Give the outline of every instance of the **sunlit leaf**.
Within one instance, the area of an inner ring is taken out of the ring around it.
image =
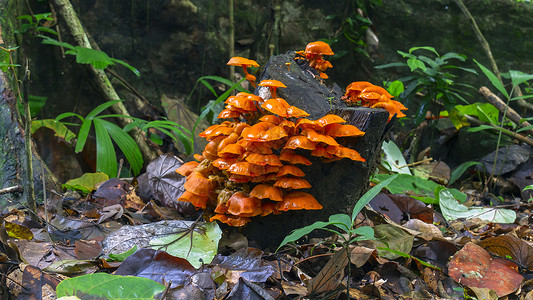
[[[84,173],[81,177],[74,179],[68,180],[62,187],[66,189],[77,190],[81,191],[85,193],[90,193],[91,191],[96,189],[96,185],[101,182],[107,181],[110,178],[106,174],[101,172],[95,173]]]
[[[494,73],[478,62],[474,59],[474,61],[486,76],[491,82],[494,87],[499,91],[507,98],[509,98],[509,95],[504,86],[498,79]]]
[[[390,171],[401,174],[411,174],[408,166],[407,168],[407,163],[400,150],[397,146],[393,141],[384,141],[382,144],[382,148],[384,155],[383,159],[381,160],[382,164]]]
[[[40,120],[32,120],[31,127],[31,132],[32,134],[40,128],[43,127],[53,130],[55,136],[62,138],[66,141],[69,142],[77,136],[63,124],[53,119],[42,119]]]
[[[57,297],[74,296],[79,295],[83,297],[89,297],[93,299],[99,298],[104,299],[154,299],[154,297],[165,289],[165,286],[152,280],[139,277],[112,275],[105,273],[95,273],[67,279],[63,280],[56,288]]]
[[[509,70],[509,74],[511,78],[513,85],[513,86],[517,86],[532,79],[533,79],[533,74],[527,74],[523,72],[515,70]]]
[[[118,254],[111,253],[108,255],[109,257],[108,261],[122,262],[123,261],[128,257],[137,251],[137,247],[135,244],[135,246],[128,250],[122,253],[118,253]]]
[[[30,240],[33,238],[33,234],[30,229],[24,226],[9,222],[6,221],[4,224],[5,225],[5,229],[8,235],[13,238]]]
[[[513,223],[516,219],[516,212],[512,210],[499,208],[479,207],[467,207],[457,202],[457,201],[448,189],[444,189],[439,192],[439,204],[443,215],[446,220],[453,220],[461,218],[469,219],[470,218],[477,218],[495,223]]]

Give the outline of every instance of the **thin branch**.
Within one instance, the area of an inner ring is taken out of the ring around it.
[[[528,144],[532,146],[533,146],[533,140],[527,137],[500,127],[489,123],[483,122],[473,117],[468,115],[464,115],[468,121],[477,125],[484,125],[492,127],[491,129],[500,132],[520,141]]]

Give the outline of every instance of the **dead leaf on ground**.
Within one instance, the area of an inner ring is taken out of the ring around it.
[[[489,238],[483,240],[478,244],[486,250],[499,256],[503,258],[508,258],[513,260],[519,264],[523,267],[529,270],[533,270],[533,247],[523,240],[511,234],[507,234]]]
[[[308,296],[314,295],[325,292],[335,289],[340,285],[342,280],[344,276],[344,269],[348,263],[348,259],[345,247],[342,250],[336,251],[334,255],[316,276],[309,281],[308,290]]]
[[[499,298],[516,291],[519,287],[524,277],[516,271],[516,264],[514,268],[508,264],[514,264],[510,261],[498,258],[491,258],[490,254],[483,248],[473,243],[468,243],[459,251],[454,255],[448,267],[449,276],[459,283],[469,287],[488,288],[495,291]]]

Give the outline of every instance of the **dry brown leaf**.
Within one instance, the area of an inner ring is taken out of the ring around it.
[[[341,281],[344,276],[344,269],[348,263],[348,259],[347,254],[344,248],[341,250],[336,252],[333,256],[317,275],[309,281],[308,290],[308,295],[316,294],[332,290],[337,288],[341,283]]]
[[[434,240],[440,240],[444,239],[443,235],[441,231],[436,225],[430,224],[418,219],[411,219],[403,225],[403,227],[420,232],[417,236],[427,241]]]
[[[374,251],[377,251],[374,249],[361,246],[356,246],[351,250],[350,255],[350,260],[352,264],[359,268],[365,264],[371,256]]]
[[[497,255],[504,258],[508,258],[512,259],[525,268],[529,270],[533,270],[533,247],[523,240],[511,234],[502,235],[485,239],[480,242],[479,245],[488,251]]]

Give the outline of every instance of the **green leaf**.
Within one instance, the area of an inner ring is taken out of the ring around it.
[[[60,121],[65,118],[74,116],[75,117],[79,118],[82,122],[86,119],[84,118],[78,114],[71,112],[67,112],[59,115],[55,118],[56,121]]]
[[[409,66],[405,63],[401,62],[393,62],[395,63],[390,63],[376,66],[373,68],[380,69],[395,67],[404,67]]]
[[[62,138],[67,142],[71,142],[70,141],[77,136],[64,125],[64,124],[53,119],[45,119],[41,120],[33,120],[31,123],[31,132],[32,134],[37,130],[42,127],[48,128],[54,131],[55,136]]]
[[[171,235],[156,238],[150,241],[152,248],[157,250],[162,249],[171,255],[185,259],[193,266],[198,269],[204,264],[209,264],[213,259],[217,253],[218,247],[218,243],[222,236],[222,231],[216,222],[210,222],[198,227],[192,231],[192,242],[191,239],[191,233],[181,232]]]
[[[400,150],[394,142],[390,141],[384,141],[382,144],[382,148],[384,155],[383,159],[381,161],[383,166],[392,172],[402,174],[411,174],[409,167],[406,167],[407,164]]]
[[[511,78],[513,86],[517,86],[532,79],[533,79],[533,74],[527,74],[520,71],[514,70],[509,70],[509,74]]]
[[[357,215],[363,208],[365,206],[382,190],[380,189],[387,187],[389,183],[390,183],[399,175],[395,174],[386,179],[385,179],[365,193],[357,202],[354,207],[352,214],[352,224],[355,220]]]
[[[393,97],[398,98],[405,88],[403,82],[398,80],[394,80],[387,88],[387,90]]]
[[[75,149],[75,153],[80,153],[83,149],[89,134],[92,124],[92,119],[84,119],[84,120],[79,130]]]
[[[533,125],[529,125],[531,126],[528,126],[518,129],[517,132],[523,132],[521,131],[531,130],[533,129]]]
[[[68,180],[62,187],[65,189],[75,190],[80,191],[87,194],[96,189],[97,184],[108,180],[110,178],[106,174],[101,172],[95,173],[84,173],[81,177],[74,179]]]
[[[99,119],[94,119],[95,125],[97,121],[102,124],[113,140],[119,147],[129,163],[135,176],[139,174],[141,169],[143,165],[143,158],[141,153],[139,147],[133,138],[130,136],[118,126],[108,121],[97,118]]]
[[[91,64],[94,68],[99,69],[104,69],[110,65],[114,65],[115,64],[111,59],[105,52],[92,49],[79,46],[75,46],[76,54],[76,62],[82,64]]]
[[[418,262],[427,267],[438,270],[442,270],[439,267],[435,266],[432,265],[422,260],[407,253],[406,253],[396,250],[391,249],[387,247],[377,247],[378,250],[388,251],[401,257],[410,258],[417,260]]]
[[[297,229],[293,230],[289,235],[287,235],[281,243],[276,250],[276,252],[283,246],[291,242],[294,242],[298,240],[316,229],[323,229],[328,226],[332,224],[331,222],[317,221],[316,222],[310,225]]]
[[[478,62],[474,59],[474,61],[482,71],[485,75],[491,82],[493,86],[497,89],[508,99],[509,99],[509,95],[504,86],[498,79],[494,73]]]
[[[41,35],[36,35],[39,37],[43,39],[42,42],[42,44],[46,44],[53,45],[69,49],[75,51],[75,47],[70,44],[62,42],[60,42],[47,36]]]
[[[374,237],[375,232],[373,228],[369,226],[360,226],[362,227],[355,228],[350,230],[350,233],[357,236],[353,238],[350,242],[365,240],[371,240],[375,239],[375,235]]]
[[[153,299],[166,288],[165,286],[150,279],[139,277],[112,275],[105,273],[94,273],[66,279],[62,281],[58,284],[56,289],[57,297],[77,296],[86,299]]]
[[[95,118],[98,115],[106,109],[116,104],[117,103],[123,101],[121,100],[111,100],[113,101],[108,101],[99,105],[90,112],[87,114],[86,118],[89,119]]]
[[[331,215],[329,218],[329,222],[345,232],[349,232],[352,227],[352,223],[350,218],[351,217],[345,214],[334,214],[336,215]]]
[[[522,190],[524,191],[529,190],[533,190],[533,185],[529,185],[527,186]]]
[[[129,69],[131,71],[137,76],[140,77],[140,72],[134,67],[125,62],[125,61],[117,59],[111,58],[110,59],[111,61],[122,65]]]
[[[413,246],[414,236],[401,229],[400,227],[389,224],[378,224],[374,228],[376,240],[372,240],[374,244],[379,247],[388,246],[388,248],[405,253],[409,253]],[[397,254],[389,251],[378,250],[378,256],[390,259],[395,259],[401,256]]]
[[[120,262],[124,261],[124,260],[135,252],[137,251],[137,245],[136,245],[124,252],[117,254],[110,253],[108,256],[109,256],[109,260],[108,258],[107,261]]]
[[[443,60],[453,59],[457,59],[463,62],[465,61],[467,57],[465,55],[452,52],[450,52],[445,54],[440,58]]]
[[[421,61],[415,58],[412,58],[407,60],[407,63],[410,68],[411,72],[415,71],[416,69],[420,69],[424,71],[427,69],[424,63],[424,62]]]
[[[450,179],[449,181],[449,185],[453,184],[456,180],[460,178],[466,170],[472,166],[477,165],[482,165],[480,162],[470,161],[463,163],[454,169],[451,173]]]
[[[432,52],[438,57],[439,57],[439,55],[435,48],[428,46],[419,46],[417,47],[413,47],[409,49],[409,53],[412,54],[414,51],[419,50],[426,50]]]
[[[106,173],[110,177],[117,177],[117,166],[115,150],[111,138],[109,134],[106,130],[101,119],[95,118],[93,121],[95,130],[96,140],[96,147],[97,155],[96,170],[102,172]]]
[[[439,192],[439,204],[444,218],[449,221],[461,218],[469,219],[470,218],[478,218],[495,223],[513,223],[516,219],[516,214],[513,210],[507,209],[480,207],[467,207],[457,202],[455,198],[448,189],[444,189]]]

